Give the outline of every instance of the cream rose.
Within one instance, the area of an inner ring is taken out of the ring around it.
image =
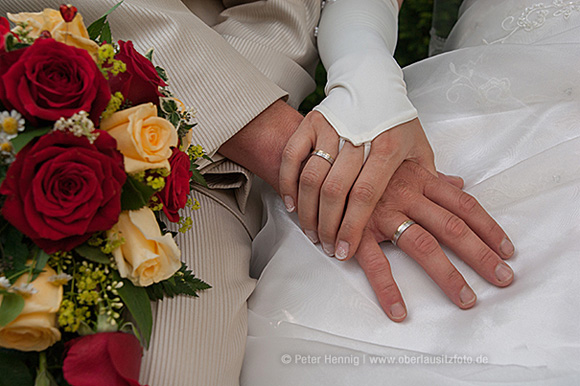
[[[172,153],[171,147],[177,146],[178,142],[177,132],[171,122],[157,116],[157,107],[150,102],[127,109],[119,111],[101,122],[101,129],[109,132],[117,141],[117,148],[124,155],[125,163],[125,169],[127,173],[135,173],[149,169],[160,168],[171,169],[168,160]]]
[[[120,236],[124,238],[124,243],[112,252],[117,264],[120,275],[131,280],[136,286],[147,286],[169,278],[181,268],[181,253],[170,233],[162,235],[153,212],[146,207],[136,211],[125,211],[120,214],[119,221],[108,233],[109,237],[114,238]]]
[[[57,313],[61,304],[63,295],[63,290],[62,285],[52,284],[48,279],[57,273],[51,268],[46,266],[44,270],[32,283],[37,292],[25,298],[25,304],[21,313],[17,318],[7,325],[0,328],[0,346],[25,351],[42,351],[61,339],[61,334],[57,327]],[[25,285],[29,276],[25,274],[16,281],[15,286]],[[0,303],[2,300],[2,296],[0,296]]]
[[[60,11],[52,9],[45,9],[41,12],[35,13],[29,13],[7,14],[8,18],[15,23],[26,23],[29,31],[29,37],[36,38],[44,31],[48,31],[56,41],[85,50],[96,60],[99,46],[89,38],[88,32],[84,24],[82,16],[78,12],[70,23],[66,23],[62,17]]]

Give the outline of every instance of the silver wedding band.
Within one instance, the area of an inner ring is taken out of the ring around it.
[[[318,156],[324,159],[330,163],[332,166],[334,162],[335,161],[333,157],[328,153],[322,150],[318,149],[311,153],[311,155]]]
[[[391,242],[396,246],[399,239],[404,232],[411,226],[415,224],[416,224],[416,222],[412,220],[407,220],[401,224],[397,229],[393,235]]]

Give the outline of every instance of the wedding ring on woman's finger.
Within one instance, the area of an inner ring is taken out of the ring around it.
[[[417,223],[416,222],[412,220],[407,220],[401,224],[394,233],[391,239],[391,242],[396,246],[399,239],[406,230],[413,225]]]
[[[318,156],[324,159],[330,163],[332,166],[334,162],[335,161],[333,157],[328,153],[322,150],[318,149],[311,153],[311,156]]]

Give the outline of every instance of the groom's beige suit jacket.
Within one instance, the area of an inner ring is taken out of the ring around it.
[[[249,199],[250,173],[216,153],[220,146],[277,99],[284,98],[295,108],[314,87],[313,75],[317,60],[314,32],[320,13],[320,0],[269,0],[265,1],[231,0],[126,0],[109,18],[115,39],[132,40],[141,52],[155,46],[154,62],[169,72],[171,89],[184,103],[198,111],[193,143],[201,143],[216,162],[203,165],[214,190],[198,189],[191,194],[201,202],[201,210],[184,212],[194,219],[194,230],[179,236],[178,242],[182,250],[182,258],[198,275],[214,287],[198,299],[180,298],[163,300],[156,308],[151,349],[145,354],[141,374],[141,382],[152,386],[171,385],[237,385],[242,362],[247,327],[246,300],[254,288],[254,281],[248,274],[252,239],[259,226],[260,209],[257,200]],[[56,8],[62,2],[50,0],[0,0],[0,13],[41,11],[44,7]],[[73,0],[88,24],[105,13],[118,0]]]

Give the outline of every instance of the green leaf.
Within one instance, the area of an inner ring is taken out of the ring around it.
[[[100,38],[101,42],[111,44],[112,42],[112,33],[110,28],[110,24],[107,22],[106,21],[101,32],[101,34]]]
[[[129,175],[123,187],[121,197],[121,204],[122,210],[137,210],[148,205],[150,199],[153,194],[155,194],[156,190],[140,182],[131,176]]]
[[[123,279],[123,286],[117,290],[120,297],[135,321],[141,333],[142,343],[145,348],[148,348],[151,336],[153,320],[150,301],[145,288],[136,286],[130,281],[126,279]],[[114,280],[120,280],[119,276]]]
[[[91,246],[85,243],[75,248],[75,252],[76,252],[81,256],[86,259],[97,263],[109,265],[111,262],[109,255],[102,252],[100,248]]]
[[[42,273],[50,257],[44,250],[40,249],[38,249],[38,253],[36,254],[34,268],[32,272],[33,274],[31,280],[32,281],[33,281],[37,278],[40,273]]]
[[[13,146],[16,153],[26,146],[30,141],[37,137],[44,135],[49,132],[52,128],[46,127],[47,128],[42,128],[34,130],[27,130],[20,134],[15,138],[11,140]]]
[[[210,285],[197,278],[193,275],[192,271],[188,270],[186,265],[182,263],[180,270],[175,273],[172,277],[159,283],[154,284],[147,287],[146,288],[149,297],[152,301],[161,300],[166,297],[168,298],[172,298],[178,295],[186,295],[196,297],[198,297],[197,292],[210,289]]]
[[[169,80],[169,78],[167,74],[166,70],[158,66],[155,67],[155,68],[159,77],[165,82],[168,82]]]
[[[12,34],[9,34],[5,35],[5,50],[8,52],[27,47],[30,45],[19,42],[17,38]]]
[[[108,25],[107,18],[109,14],[110,14],[123,3],[124,0],[122,0],[107,11],[103,16],[92,23],[87,29],[89,34],[89,38],[94,41],[99,42],[99,36],[101,37],[100,42],[106,41],[108,43],[112,43],[111,35],[110,26]],[[105,37],[109,37],[108,41]]]
[[[0,326],[4,327],[18,317],[24,307],[25,302],[23,297],[14,293],[10,293],[3,296],[2,302],[0,306]]]
[[[27,245],[23,242],[24,235],[14,227],[11,225],[9,225],[3,230],[1,238],[4,249],[4,256],[11,256],[14,260],[14,264],[17,269],[21,269],[25,267],[29,254],[29,250]]]
[[[143,55],[150,61],[152,61],[154,50],[154,48],[152,47],[147,50],[147,52]]]
[[[192,173],[193,173],[192,178],[194,182],[199,184],[207,188],[208,188],[207,181],[206,183],[205,179],[199,170],[195,169],[191,169]]]
[[[2,350],[0,353],[0,386],[34,386],[34,380],[28,366],[26,364],[22,357],[21,352],[9,350]]]
[[[162,102],[162,110],[168,115],[174,112],[177,112],[178,108],[177,103],[172,99],[164,99]]]

